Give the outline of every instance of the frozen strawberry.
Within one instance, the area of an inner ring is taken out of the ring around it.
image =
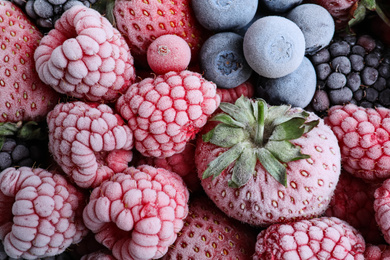
[[[96,240],[112,251],[114,257],[118,259],[154,259],[159,258],[166,254],[169,246],[173,244],[183,226],[183,219],[187,216],[189,192],[179,175],[164,169],[144,165],[136,168],[130,167],[120,173],[115,174],[110,180],[106,180],[92,191],[89,201],[83,212],[84,223],[95,235]]]
[[[293,259],[298,260],[309,259],[360,260],[364,260],[365,243],[364,239],[360,233],[346,222],[334,217],[323,217],[309,220],[304,220],[283,224],[275,224],[260,232],[257,239],[256,250],[253,260],[268,259]]]
[[[341,152],[343,169],[355,176],[371,182],[380,182],[390,176],[390,109],[382,107],[374,108],[366,108],[352,104],[343,106],[339,105],[330,107],[328,115],[325,119],[326,124],[330,126],[332,130],[335,134],[338,140]]]
[[[19,167],[21,168],[8,168],[0,173],[0,209],[2,213],[0,216],[0,238],[3,243],[5,251],[8,256],[15,258],[34,259],[57,255],[63,252],[72,244],[80,242],[88,232],[82,220],[82,211],[85,205],[86,197],[61,175],[50,172],[40,168]]]
[[[137,165],[147,164],[159,168],[163,168],[170,171],[174,172],[181,176],[188,188],[192,192],[196,192],[201,190],[200,180],[198,177],[194,159],[195,153],[195,142],[191,141],[187,143],[184,150],[171,156],[162,158],[148,157],[141,156],[141,158],[137,161]]]
[[[218,260],[231,259],[244,260],[249,259],[254,253],[257,231],[251,227],[226,216],[225,214],[215,207],[215,205],[207,196],[201,195],[190,201],[189,208],[189,213],[187,217],[184,221],[184,226],[175,242],[170,248],[167,253],[162,259],[167,260],[192,259],[211,259]]]
[[[54,159],[66,174],[79,186],[83,188],[94,187],[98,186],[102,181],[109,178],[116,172],[120,172],[127,168],[128,164],[132,159],[133,136],[132,132],[119,115],[114,113],[112,109],[107,105],[94,103],[86,103],[79,101],[65,103],[60,103],[48,114],[47,119],[49,134],[49,149]]]
[[[0,22],[2,30],[0,36],[0,58],[1,62],[0,71],[0,87],[1,91],[0,112],[0,122],[35,121],[39,121],[43,120],[47,113],[52,109],[59,99],[59,95],[52,89],[41,81],[36,71],[33,56],[36,49],[42,36],[38,29],[32,24],[20,8],[9,1],[0,1]]]
[[[336,137],[329,127],[325,125],[322,119],[312,113],[285,105],[279,106],[269,106],[263,99],[253,100],[241,96],[234,104],[228,103],[221,103],[220,108],[223,112],[214,116],[198,135],[195,154],[195,161],[202,186],[207,194],[222,211],[229,216],[256,226],[265,226],[275,223],[287,222],[300,219],[307,219],[321,215],[326,210],[337,184],[340,173],[340,152]]]
[[[363,236],[366,242],[375,244],[384,243],[383,237],[375,219],[374,202],[374,193],[378,185],[368,184],[361,179],[351,175],[345,171],[342,171],[334,193],[330,202],[329,206],[325,212],[325,215],[329,217],[333,216],[345,221],[358,230]]]
[[[108,20],[95,10],[81,5],[75,5],[64,13],[56,23],[54,29],[44,36],[34,54],[35,65],[41,80],[59,92],[80,99],[84,99],[90,101],[104,101],[111,102],[117,98],[134,82],[135,76],[135,72],[133,64],[133,59],[128,46],[121,34]]]
[[[183,151],[187,142],[194,138],[195,136],[205,124],[210,115],[216,110],[220,102],[220,97],[216,93],[216,85],[212,82],[205,80],[201,74],[185,70],[181,72],[171,72],[152,78],[147,78],[131,86],[126,93],[119,98],[116,104],[116,109],[119,113],[127,122],[134,134],[135,143],[135,147],[143,156],[160,157],[168,157]]]
[[[187,42],[191,49],[191,54],[192,58],[197,58],[201,47],[208,34],[204,28],[197,21],[191,7],[191,0],[174,0],[170,1],[152,0],[135,0],[131,1],[123,0],[116,0],[114,8],[114,14],[118,30],[122,32],[125,36],[134,56],[136,57],[136,61],[143,65],[147,64],[146,59],[146,53],[150,44],[161,35],[174,34],[182,38]]]

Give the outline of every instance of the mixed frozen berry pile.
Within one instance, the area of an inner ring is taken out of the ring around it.
[[[90,260],[207,259],[301,260],[309,259],[390,260],[390,7],[386,1],[352,0],[327,1],[323,0],[107,0],[0,0],[0,259]]]

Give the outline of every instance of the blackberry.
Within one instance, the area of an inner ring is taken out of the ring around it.
[[[23,166],[32,167],[38,167],[45,168],[49,166],[49,161],[50,155],[48,150],[46,128],[34,122],[28,122],[26,123],[4,123],[0,124],[0,171],[1,171],[9,167],[19,167]]]
[[[390,48],[386,47],[381,41],[375,39],[369,35],[365,34],[363,35],[348,35],[346,36],[336,35],[328,46],[317,53],[308,57],[312,62],[315,67],[317,76],[317,90],[309,106],[310,109],[322,116],[326,114],[326,111],[330,106],[351,103],[364,107],[390,107]]]
[[[23,9],[25,12],[37,26],[43,30],[49,30],[53,28],[56,21],[64,12],[70,8],[75,5],[84,5],[90,7],[98,1],[96,0],[26,0],[10,0],[14,3]]]

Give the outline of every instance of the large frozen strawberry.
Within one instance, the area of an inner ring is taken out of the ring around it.
[[[374,204],[375,216],[376,221],[387,243],[390,243],[390,187],[390,179],[387,179],[382,183],[380,187],[377,188],[374,194],[375,198]]]
[[[191,199],[189,206],[189,212],[187,217],[184,221],[184,225],[175,242],[170,248],[167,253],[162,259],[167,260],[192,259],[212,259],[217,260],[232,259],[243,260],[250,259],[254,253],[257,233],[256,229],[226,216],[223,212],[221,212],[207,196],[202,195]]]
[[[112,251],[114,257],[118,259],[157,259],[166,254],[168,247],[173,244],[184,224],[183,220],[187,216],[189,193],[182,179],[176,174],[161,168],[144,165],[136,168],[130,167],[120,173],[115,174],[110,180],[106,180],[92,191],[89,201],[83,212],[84,223],[95,235],[96,240]]]
[[[354,228],[344,221],[334,217],[322,217],[309,220],[302,220],[284,224],[274,224],[259,233],[256,248],[256,252],[252,260],[268,260],[272,259],[279,260],[286,260],[321,259],[344,260],[364,260],[365,242],[361,234]]]
[[[98,186],[102,181],[111,177],[114,173],[122,171],[127,168],[128,164],[132,159],[133,136],[132,132],[119,115],[114,113],[108,105],[95,103],[86,103],[79,101],[60,103],[48,114],[47,119],[49,135],[49,149],[54,159],[66,174],[79,186],[83,188],[94,187]]]
[[[83,223],[82,216],[82,211],[85,205],[86,197],[61,175],[50,172],[40,168],[31,168],[27,167],[11,168],[6,169],[0,173],[0,238],[3,243],[5,251],[7,255],[14,258],[35,259],[56,255],[65,251],[71,244],[78,243],[89,232]]]
[[[121,95],[133,82],[135,78],[135,72],[133,64],[133,59],[128,46],[120,32],[104,17],[96,11],[83,5],[75,5],[64,13],[56,23],[54,28],[46,35],[42,39],[34,54],[35,65],[41,80],[59,92],[73,97],[90,101],[105,101],[109,102],[113,101]]]
[[[234,218],[254,225],[265,226],[273,223],[289,221],[317,216],[323,213],[328,205],[339,178],[340,172],[340,152],[336,137],[328,126],[316,115],[297,108],[293,109],[286,105],[268,107],[264,100],[252,100],[242,97],[233,104],[227,103],[221,103],[220,107],[224,112],[213,117],[213,121],[219,121],[218,125],[212,121],[205,126],[202,135],[198,134],[195,158],[199,177],[202,178],[201,184],[208,195],[222,211]]]
[[[363,236],[366,242],[375,244],[384,243],[383,237],[375,219],[374,202],[374,193],[378,185],[368,184],[361,179],[354,176],[342,170],[340,177],[328,208],[325,212],[325,215],[329,217],[336,217],[345,221],[358,230]]]
[[[171,72],[152,78],[147,78],[131,86],[126,93],[119,98],[116,104],[116,108],[120,115],[126,120],[134,134],[135,143],[135,147],[143,156],[160,157],[167,157],[183,151],[188,141],[194,138],[195,136],[205,124],[210,115],[216,110],[220,102],[220,97],[216,93],[216,86],[213,82],[205,80],[201,74],[186,70],[181,72]]]
[[[326,124],[330,126],[335,134],[338,140],[341,152],[343,169],[355,176],[371,182],[378,182],[382,181],[390,176],[390,109],[382,107],[375,108],[366,108],[351,104],[343,106],[340,105],[331,107],[328,112],[328,115],[325,119]]]
[[[204,28],[197,21],[191,8],[191,0],[171,0],[167,1],[155,0],[134,0],[130,1],[124,0],[116,0],[113,13],[115,17],[117,27],[127,39],[133,53],[137,58],[137,62],[142,59],[141,64],[146,64],[146,53],[150,43],[160,36],[168,34],[174,34],[181,37],[187,42],[191,49],[193,59],[198,57],[200,48],[207,36]]]
[[[0,40],[0,58],[1,62],[0,71],[0,83],[1,95],[0,106],[0,122],[8,122],[27,121],[31,120],[38,121],[43,120],[46,115],[54,106],[57,103],[59,96],[55,91],[41,81],[36,71],[33,56],[36,49],[42,36],[38,29],[31,23],[21,9],[9,1],[0,1],[0,23],[1,27]]]

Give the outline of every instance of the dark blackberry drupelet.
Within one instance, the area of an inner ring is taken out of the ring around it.
[[[20,123],[4,123],[0,124],[0,171],[1,171],[9,167],[22,167],[22,166],[46,168],[50,165],[50,154],[48,150],[48,140],[45,125],[32,122]]]
[[[25,12],[37,26],[44,30],[48,30],[53,28],[56,21],[64,12],[70,8],[75,5],[84,5],[90,7],[98,1],[96,0],[10,0],[14,3],[23,9]]]
[[[381,42],[368,35],[361,35],[355,36],[349,35],[344,37],[338,36],[334,38],[328,47],[309,57],[315,67],[317,76],[317,90],[309,106],[311,110],[322,116],[326,114],[326,110],[331,106],[351,103],[365,107],[390,107],[390,49]]]

